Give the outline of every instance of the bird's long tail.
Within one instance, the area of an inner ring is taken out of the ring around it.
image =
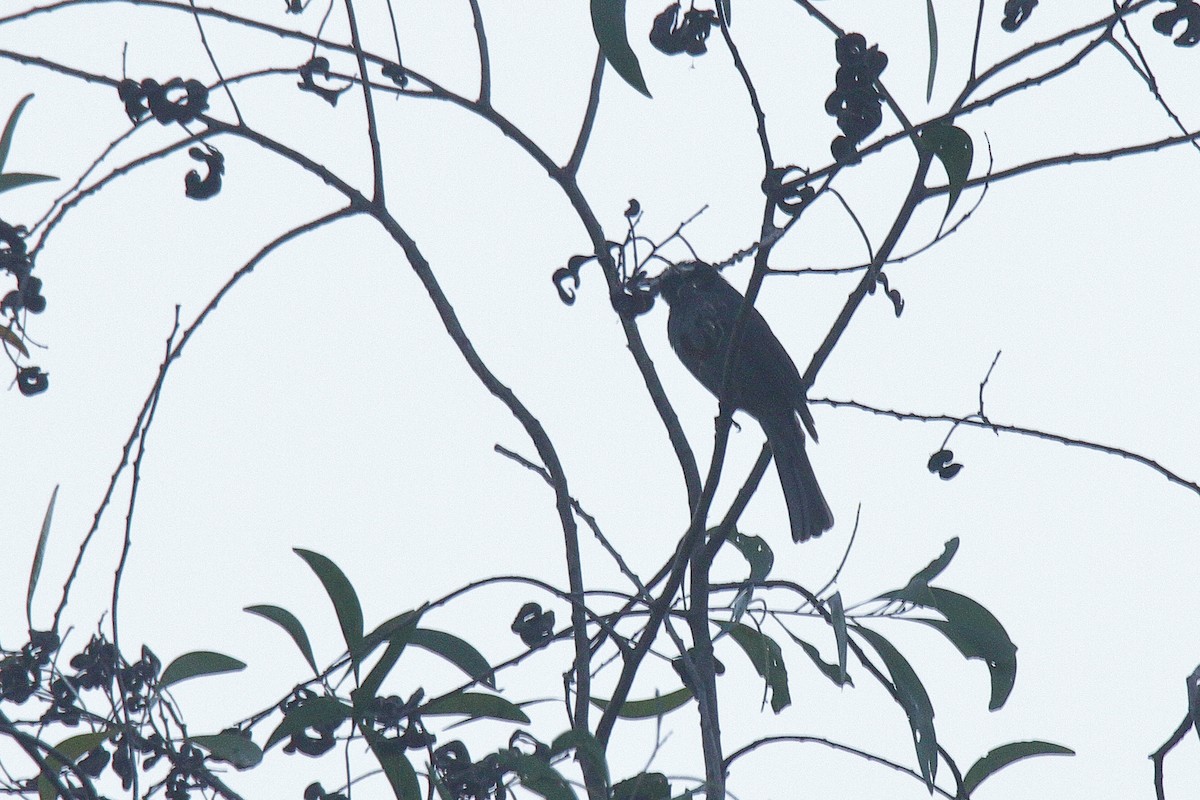
[[[832,513],[823,495],[805,449],[804,434],[797,419],[789,410],[788,414],[759,420],[770,444],[788,509],[793,539],[798,543],[820,535],[833,526],[834,521]]]

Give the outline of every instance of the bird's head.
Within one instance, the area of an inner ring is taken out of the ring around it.
[[[700,287],[713,280],[721,280],[719,274],[714,267],[706,263],[697,261],[688,261],[672,265],[654,279],[652,284],[656,291],[669,304],[673,303],[683,289]]]

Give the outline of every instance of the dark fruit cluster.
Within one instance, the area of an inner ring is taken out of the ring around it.
[[[177,77],[161,84],[151,78],[139,82],[129,79],[122,80],[118,85],[118,94],[125,106],[126,113],[134,123],[139,122],[148,115],[165,125],[175,122],[185,124],[193,121],[208,108],[208,89],[200,81],[193,79],[184,80]]]
[[[693,8],[684,13],[681,23],[678,16],[682,5],[676,2],[655,17],[649,37],[651,44],[660,51],[669,55],[685,53],[696,57],[707,52],[706,41],[713,26],[719,24],[716,13],[711,10],[698,10]]]
[[[835,89],[826,100],[826,112],[835,118],[843,135],[836,137],[831,144],[831,152],[835,159],[842,164],[858,163],[857,145],[878,128],[882,121],[882,98],[876,82],[888,63],[887,56],[874,45],[868,48],[862,34],[852,33],[836,39],[835,50],[838,66],[835,81]]]

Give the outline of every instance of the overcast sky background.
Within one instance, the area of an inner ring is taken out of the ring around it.
[[[1006,708],[989,714],[987,672],[923,626],[876,622],[908,655],[934,698],[940,741],[963,767],[1003,742],[1040,738],[1075,748],[1077,757],[1034,759],[991,778],[979,798],[1152,798],[1150,753],[1174,730],[1185,710],[1184,678],[1200,660],[1196,568],[1200,561],[1200,496],[1129,459],[965,428],[949,444],[966,469],[946,483],[924,469],[947,429],[820,405],[825,397],[931,414],[976,412],[980,382],[1000,350],[984,399],[991,419],[1139,452],[1190,481],[1200,476],[1198,276],[1193,221],[1200,153],[1184,146],[1156,154],[1054,169],[995,183],[972,218],[939,245],[887,273],[907,302],[899,320],[882,294],[865,302],[811,391],[821,443],[808,449],[839,524],[819,540],[793,547],[773,469],[742,521],[775,548],[775,574],[818,589],[841,561],[860,508],[858,536],[837,586],[849,604],[900,586],[957,535],[960,554],[938,583],[974,597],[998,616],[1019,648],[1018,684]],[[566,587],[561,538],[550,491],[538,477],[492,452],[494,443],[535,456],[519,425],[470,375],[399,250],[366,219],[333,225],[275,252],[224,301],[172,370],[151,430],[120,609],[123,650],[147,643],[165,663],[186,650],[217,649],[248,662],[247,671],[176,688],[192,732],[213,732],[283,696],[307,669],[284,635],[242,607],[276,602],[306,621],[321,663],[338,654],[337,624],[315,579],[290,548],[306,547],[332,556],[356,584],[370,625],[478,578],[523,573]],[[28,323],[52,387],[40,397],[0,396],[10,449],[0,532],[0,642],[24,641],[24,590],[38,528],[53,486],[62,485],[34,617],[44,627],[158,366],[177,302],[187,325],[230,274],[279,232],[342,204],[321,182],[241,141],[217,140],[227,164],[223,193],[202,204],[183,198],[183,175],[197,165],[180,152],[119,180],[65,216],[36,263],[50,307]],[[390,207],[420,244],[483,358],[541,420],[558,448],[575,495],[643,578],[668,558],[687,520],[681,475],[611,311],[598,267],[585,267],[578,303],[564,307],[549,276],[590,244],[559,190],[506,138],[460,109],[426,100],[378,98]],[[643,98],[610,72],[580,182],[611,239],[621,239],[629,197],[645,209],[641,233],[660,240],[705,205],[686,235],[703,259],[721,261],[757,237],[762,159],[745,95],[719,36],[703,59],[659,55],[642,36],[665,2],[628,2],[629,29],[654,99]],[[1177,132],[1117,51],[1104,47],[1072,74],[959,120],[976,141],[976,175],[986,167],[986,133],[998,169],[1047,156],[1153,141]],[[595,52],[585,3],[484,1],[497,107],[562,162],[575,139]],[[762,96],[777,163],[823,167],[837,126],[822,110],[834,72],[832,38],[792,2],[734,0],[733,30]],[[32,91],[5,171],[48,172],[64,179],[0,196],[1,218],[30,225],[129,123],[114,91],[0,59],[0,115]],[[142,77],[215,79],[188,15],[106,2],[0,24],[0,47],[113,76]],[[770,731],[826,736],[915,766],[906,718],[860,668],[855,689],[835,690],[795,649],[785,647],[794,704],[778,717],[759,709],[759,684],[743,655],[721,650],[725,751]],[[956,96],[969,64],[974,4],[936,3],[941,37],[938,83],[925,104],[928,46],[923,2],[821,3],[822,10],[889,54],[885,83],[914,120],[936,115]],[[294,73],[239,82],[234,93],[247,120],[368,189],[371,171],[360,95],[347,92],[335,108],[295,89]],[[813,744],[763,749],[732,767],[729,789],[740,797],[927,797],[919,782]],[[478,68],[467,3],[395,2],[406,65],[471,96]],[[802,368],[859,279],[855,274],[767,280],[757,303]],[[508,626],[523,601],[542,601],[566,621],[569,608],[520,586],[475,591],[426,621],[471,640],[494,662],[520,651]],[[108,604],[129,487],[123,480],[71,597],[69,653],[82,647]],[[836,183],[878,245],[907,189],[913,155],[899,146],[847,173]],[[856,228],[829,197],[774,254],[775,268],[849,266],[868,258]],[[707,465],[715,403],[670,354],[661,303],[640,327],[702,465]],[[1130,25],[1185,125],[1200,126],[1200,56],[1152,32],[1147,12]],[[987,5],[981,65],[1109,11],[1106,2],[1043,3],[1015,36],[1000,31],[1000,2]],[[305,62],[305,46],[211,22],[205,28],[224,74]],[[295,796],[313,779],[339,785],[340,758],[301,762],[273,752],[256,772],[230,778],[248,797]],[[499,678],[509,700],[557,696],[571,651],[559,644]],[[649,767],[673,775],[702,775],[691,706],[663,720],[670,737]],[[740,418],[715,508],[722,513],[762,444],[754,421]],[[621,725],[610,751],[616,779],[645,768],[655,733],[651,722]],[[447,691],[459,677],[419,653],[390,680],[395,693]],[[1168,798],[1200,793],[1200,747],[1193,735],[1167,760]],[[151,122],[113,153],[100,174],[179,135]],[[229,4],[230,9],[315,32],[322,9],[286,18],[278,1]],[[602,549],[584,537],[588,587],[628,589]],[[946,208],[941,198],[922,207],[897,252],[927,244]],[[368,48],[389,53],[385,3],[358,4]],[[678,688],[668,665],[650,664],[633,692],[639,698]],[[476,758],[507,741],[506,725],[462,729]],[[566,726],[558,704],[534,706],[535,732],[549,740]],[[815,622],[801,629],[832,658],[832,636]],[[618,674],[612,665],[597,678],[603,697]],[[735,557],[722,556],[728,579],[745,573]],[[225,97],[213,94],[213,113],[231,118]],[[339,10],[326,34],[345,38]],[[956,216],[979,197],[967,191]]]

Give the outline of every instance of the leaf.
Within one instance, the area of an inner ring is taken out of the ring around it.
[[[669,800],[672,795],[667,777],[662,773],[648,773],[644,772],[617,783],[613,788],[613,800]]]
[[[629,44],[626,25],[626,0],[590,0],[590,9],[595,37],[602,53],[615,70],[628,84],[647,97],[652,97],[647,87],[637,58]]]
[[[835,592],[827,602],[831,616],[831,622],[834,632],[837,650],[840,675],[843,680],[849,681],[847,670],[847,658],[848,640],[846,620],[840,592]]]
[[[938,630],[951,641],[965,658],[983,660],[989,669],[991,688],[989,709],[995,711],[1005,704],[1014,686],[1017,666],[1016,647],[999,621],[984,607],[969,597],[938,587],[928,587],[934,601],[931,606],[945,616],[947,620],[918,620]]]
[[[723,627],[744,651],[750,659],[759,675],[764,678],[771,695],[771,706],[773,711],[778,714],[791,703],[787,677],[787,671],[779,645],[770,637],[760,631],[741,623],[733,623]]]
[[[274,605],[255,605],[244,608],[244,611],[260,616],[276,624],[288,633],[315,674],[319,676],[320,672],[316,664],[309,638],[300,620],[288,610]]]
[[[285,715],[283,720],[272,733],[268,739],[264,749],[269,749],[281,741],[310,728],[330,727],[335,728],[351,716],[353,708],[334,697],[328,696],[317,696],[309,699]]]
[[[360,649],[363,638],[363,616],[360,602],[352,585],[345,575],[332,560],[318,553],[300,548],[293,549],[305,561],[321,581],[334,607],[348,650],[356,669],[359,663]]]
[[[927,82],[927,88],[926,101],[929,102],[931,98],[936,75],[938,56],[938,34],[936,17],[933,0],[926,0],[930,58]]]
[[[795,643],[799,645],[818,669],[837,686],[853,685],[853,681],[845,674],[844,665],[834,664],[826,662],[821,658],[819,650],[812,644],[797,637],[789,631],[789,635]]]
[[[1025,741],[1006,744],[994,749],[973,764],[963,779],[961,791],[963,796],[968,796],[988,777],[1014,762],[1034,756],[1054,754],[1063,755],[1075,755],[1074,751],[1063,746],[1041,741]]]
[[[74,764],[84,755],[90,752],[111,736],[112,731],[107,730],[74,735],[65,739],[54,747],[55,753],[46,753],[45,762],[56,773],[70,764]],[[58,793],[50,779],[44,773],[38,776],[38,788],[39,800],[54,800]],[[59,756],[65,757],[66,761],[62,760]]]
[[[576,795],[567,780],[546,762],[534,756],[522,752],[515,748],[506,748],[497,752],[497,762],[503,768],[515,772],[519,777],[523,787],[549,800],[576,800]]]
[[[169,686],[194,677],[238,671],[245,668],[246,664],[232,657],[212,651],[194,651],[179,656],[164,670],[160,679],[160,688],[165,688]]]
[[[30,354],[27,348],[15,331],[10,327],[0,327],[0,339],[15,347],[24,357],[29,358]]]
[[[956,554],[960,541],[958,537],[954,537],[946,542],[943,553],[911,577],[907,585],[902,589],[880,596],[892,599],[904,600],[922,605],[929,605],[931,598],[927,592],[929,583],[944,571]]]
[[[432,700],[419,708],[419,715],[439,715],[456,714],[467,715],[473,719],[488,718],[519,722],[527,725],[531,721],[519,707],[504,698],[494,695],[469,692],[457,692]]]
[[[415,629],[409,638],[409,643],[435,653],[458,667],[471,678],[478,681],[495,690],[495,676],[489,663],[474,647],[464,640],[451,634],[431,629]]]
[[[397,627],[393,632],[387,648],[366,678],[352,694],[356,708],[363,708],[375,698],[383,681],[394,666],[408,643],[418,617],[412,616],[407,627]]]
[[[566,752],[571,749],[575,750],[577,760],[589,761],[603,779],[605,789],[609,789],[610,781],[608,767],[603,747],[599,743],[597,739],[587,730],[571,729],[557,736],[551,744],[549,754],[551,758]]]
[[[617,715],[620,719],[642,719],[657,718],[684,705],[692,698],[692,694],[686,687],[670,693],[643,700],[624,701]],[[608,700],[592,697],[591,703],[602,710],[606,710],[612,703]]]
[[[734,545],[750,565],[750,573],[747,580],[752,583],[758,583],[765,579],[773,566],[774,558],[773,552],[769,546],[763,538],[744,534],[734,530],[727,538]]]
[[[926,150],[933,153],[942,163],[947,174],[949,190],[949,201],[944,218],[948,217],[964,187],[969,174],[973,158],[973,144],[969,135],[958,127],[942,122],[927,126],[922,130],[919,141]]]
[[[20,116],[25,107],[34,96],[33,94],[28,94],[20,100],[10,115],[2,134],[0,134],[0,171],[2,171],[8,157],[16,126]]]
[[[32,621],[32,602],[44,560],[44,556],[50,530],[52,517],[59,486],[56,484],[46,510],[38,539],[36,545],[27,588],[26,611],[28,628],[31,632],[34,628]]]
[[[1196,731],[1198,736],[1200,736],[1200,667],[1199,665],[1187,679],[1188,701],[1189,712],[1192,720],[1193,726]]]
[[[35,173],[9,173],[5,174],[0,174],[0,193],[15,189],[27,185],[60,180],[58,177]]]
[[[377,731],[361,724],[359,727],[391,786],[394,797],[398,800],[421,800],[422,796],[416,772],[404,752],[398,752],[393,748],[387,746],[384,737]]]
[[[263,751],[248,736],[234,732],[189,737],[189,741],[208,750],[214,758],[232,764],[236,769],[243,770],[256,766],[262,761]]]
[[[933,723],[934,709],[924,686],[907,660],[886,638],[874,631],[856,624],[852,629],[865,639],[879,654],[888,670],[896,690],[896,698],[908,717],[913,736],[918,763],[927,787],[932,791],[936,774],[938,759],[936,735]]]

